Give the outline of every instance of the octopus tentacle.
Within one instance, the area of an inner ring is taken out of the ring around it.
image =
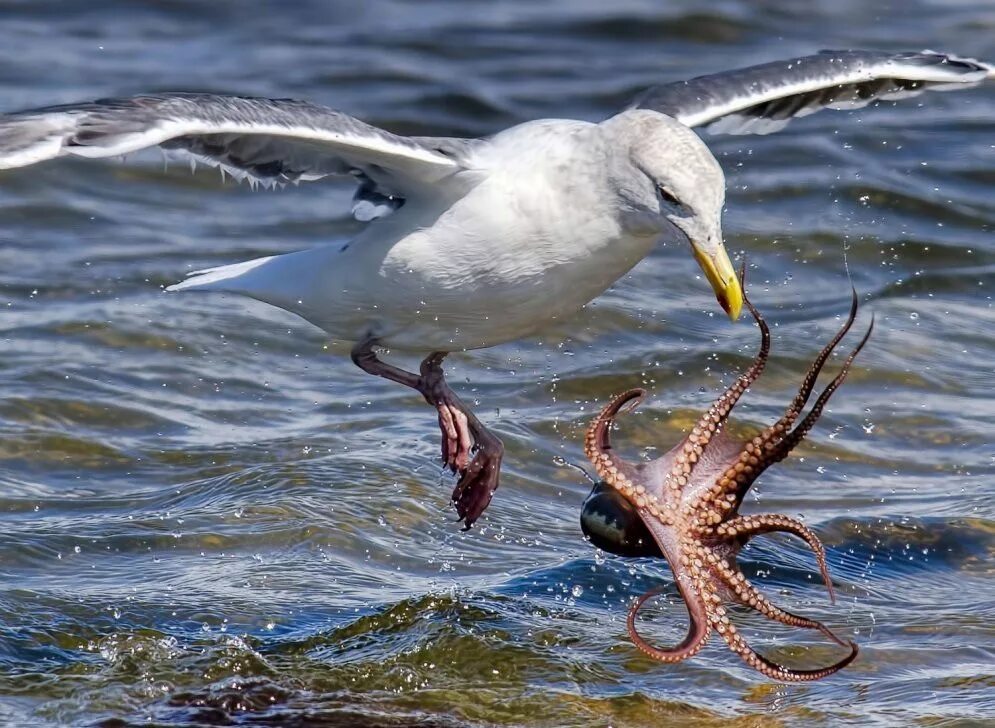
[[[638,598],[630,608],[627,618],[627,631],[635,646],[648,657],[662,662],[673,663],[679,662],[696,654],[704,647],[711,633],[711,629],[706,608],[699,593],[682,578],[675,573],[676,579],[682,598],[686,605],[689,617],[689,628],[685,639],[675,647],[668,649],[662,649],[649,644],[638,632],[635,625],[636,615],[645,602],[663,590],[659,588],[651,590]]]
[[[856,644],[849,642],[851,654],[829,667],[812,670],[798,670],[777,664],[756,652],[749,646],[729,619],[725,607],[720,604],[714,604],[707,611],[708,619],[715,631],[719,633],[729,646],[736,653],[748,664],[770,678],[783,681],[807,681],[821,679],[843,668],[856,658],[858,651]],[[713,569],[722,560],[706,547],[700,551]]]
[[[791,433],[787,435],[770,450],[765,452],[760,472],[783,459],[796,447],[812,428],[821,415],[826,404],[833,394],[845,380],[853,362],[869,339],[874,327],[874,317],[871,322],[863,338],[847,357],[842,366],[840,371],[820,395],[810,411]]]
[[[627,473],[632,468],[615,454],[611,446],[610,429],[615,417],[623,411],[630,411],[639,405],[646,393],[642,388],[634,388],[614,397],[600,412],[591,423],[586,434],[584,447],[585,453],[594,466],[597,473],[605,482],[627,495],[632,495],[634,487]]]
[[[666,479],[666,486],[678,494],[689,481],[695,464],[717,430],[723,425],[731,411],[742,395],[762,373],[767,363],[770,347],[770,332],[766,321],[744,293],[744,302],[756,321],[761,332],[761,346],[750,368],[735,381],[716,401],[691,432]],[[722,499],[727,492],[737,492],[740,475],[732,467],[691,505],[691,509],[702,514],[696,519],[695,527],[721,520],[721,512],[737,505]]]
[[[736,510],[752,483],[770,466],[784,459],[804,438],[820,417],[826,404],[833,394],[845,380],[853,362],[869,339],[874,327],[873,316],[870,325],[861,340],[844,361],[840,371],[822,392],[805,418],[789,434],[782,434],[783,428],[779,422],[746,444],[737,462],[727,469],[708,493],[709,497],[718,503],[722,510],[730,511]],[[722,495],[728,495],[728,500],[721,500]]]
[[[753,454],[771,453],[800,415],[809,398],[824,365],[835,348],[848,332],[855,320],[858,309],[858,298],[855,288],[852,288],[852,301],[848,316],[843,325],[820,352],[806,373],[798,392],[787,409],[778,421],[764,429],[760,434],[753,438],[747,449]],[[764,468],[761,468],[755,475],[760,475]]]
[[[741,571],[733,567],[724,559],[718,559],[713,566],[713,572],[729,589],[740,603],[753,609],[771,619],[790,626],[817,630],[840,646],[848,647],[847,643],[837,636],[827,627],[819,621],[794,614],[775,605],[758,589],[748,581]]]
[[[733,625],[729,624],[723,629],[719,629],[713,616],[713,625],[733,651],[737,654],[749,665],[768,677],[785,682],[800,682],[817,680],[828,676],[842,669],[851,663],[857,656],[859,652],[858,646],[851,641],[846,645],[851,649],[850,654],[835,663],[826,667],[808,670],[793,669],[774,662],[753,650],[746,642]]]
[[[825,363],[837,345],[849,331],[856,318],[858,307],[858,298],[855,288],[852,288],[852,300],[850,310],[847,318],[843,325],[817,356],[808,370],[796,395],[782,417],[773,425],[765,430],[761,437],[768,432],[773,432],[780,426],[781,432],[786,431],[794,423],[806,404],[813,390],[818,377]]]
[[[744,393],[762,373],[767,363],[770,347],[770,332],[767,323],[744,293],[743,299],[761,330],[761,346],[750,368],[737,378],[698,421],[684,442],[683,446],[667,479],[672,486],[676,484],[678,490],[683,486],[712,438],[725,422],[733,408]]]
[[[820,573],[828,591],[831,603],[835,603],[835,595],[827,563],[825,550],[818,536],[801,522],[788,516],[777,514],[758,514],[735,517],[717,526],[715,532],[718,536],[737,538],[743,543],[753,536],[777,532],[789,533],[805,541],[815,554]]]

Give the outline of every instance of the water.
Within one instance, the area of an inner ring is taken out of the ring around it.
[[[589,486],[560,460],[582,462],[581,433],[592,413],[615,391],[643,384],[653,395],[620,436],[629,453],[668,446],[754,352],[757,330],[725,321],[688,255],[662,249],[581,314],[532,340],[451,358],[451,378],[508,443],[503,486],[479,528],[461,534],[446,503],[452,482],[439,472],[434,417],[415,394],[363,375],[313,328],[285,313],[236,298],[164,295],[160,289],[190,270],[347,238],[359,228],[344,215],[352,187],[338,181],[260,193],[151,159],[132,166],[65,161],[0,175],[0,711],[8,724],[485,725],[964,725],[995,718],[993,413],[995,409],[993,87],[851,113],[822,113],[769,137],[711,139],[730,182],[725,227],[730,250],[748,253],[752,295],[774,326],[773,364],[739,410],[744,429],[774,419],[848,305],[842,252],[877,328],[855,371],[799,455],[764,475],[753,508],[804,516],[826,541],[841,600],[830,607],[804,545],[775,537],[760,541],[746,553],[745,569],[778,603],[822,620],[861,643],[861,658],[842,673],[818,684],[779,687],[761,679],[719,643],[677,667],[640,658],[624,634],[626,604],[670,575],[661,564],[604,557],[582,542],[577,512]],[[259,9],[235,2],[59,3],[35,0],[0,9],[0,96],[6,109],[147,90],[194,89],[311,98],[400,131],[478,136],[536,116],[603,117],[648,83],[835,47],[936,48],[995,58],[995,9],[989,2],[757,3],[546,2],[297,3]],[[811,635],[740,616],[750,641],[769,654],[812,666],[837,655]],[[662,603],[647,630],[662,642],[682,635],[684,611]]]

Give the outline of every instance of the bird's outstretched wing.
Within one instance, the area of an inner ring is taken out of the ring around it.
[[[170,153],[218,167],[240,179],[244,178],[267,185],[319,179],[331,175],[353,175],[361,181],[356,203],[399,203],[400,199],[463,170],[475,140],[398,136],[331,109],[302,101],[189,93],[170,93],[101,100],[0,114],[0,169],[19,167],[66,155],[94,158],[119,156],[157,145]]]
[[[919,94],[923,91],[968,88],[995,76],[995,68],[980,62],[929,51],[894,53],[849,50],[845,51],[824,51],[814,55],[769,63],[650,88],[634,101],[632,108],[648,108],[670,115],[688,126],[705,128],[714,133],[745,134],[766,134],[781,129],[793,118],[808,115],[824,108],[843,109],[861,107],[874,101],[902,98]]]

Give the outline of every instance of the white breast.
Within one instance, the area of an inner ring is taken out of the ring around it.
[[[574,312],[601,293],[650,251],[654,239],[628,237],[621,227],[605,171],[605,155],[611,152],[601,141],[598,127],[580,122],[540,121],[517,127],[496,138],[482,163],[491,163],[485,180],[443,214],[432,227],[411,235],[392,246],[381,270],[397,311],[405,311],[417,299],[417,315],[397,316],[394,326],[382,333],[397,346],[412,346],[429,339],[439,346],[477,348],[519,338]]]

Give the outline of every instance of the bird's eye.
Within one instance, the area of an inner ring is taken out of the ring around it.
[[[663,186],[660,185],[658,189],[662,199],[669,204],[678,207],[682,206],[677,197],[670,192]]]

